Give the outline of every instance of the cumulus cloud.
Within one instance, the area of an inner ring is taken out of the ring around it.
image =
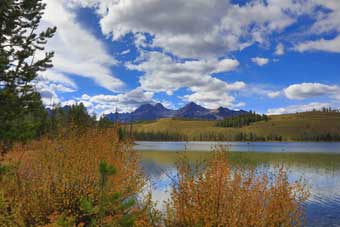
[[[276,98],[280,96],[281,94],[281,92],[279,91],[274,91],[272,92],[268,92],[267,95],[269,98]]]
[[[322,51],[329,52],[340,53],[340,38],[339,34],[340,30],[340,1],[336,0],[326,0],[328,1],[320,0],[314,0],[315,7],[317,6],[322,7],[327,10],[320,11],[313,17],[316,21],[308,31],[311,34],[317,35],[333,33],[335,32],[338,35],[332,39],[326,39],[322,38],[311,40],[299,42],[294,46],[294,50],[299,52],[312,51]]]
[[[76,17],[76,13],[70,8],[67,7],[67,1],[61,0],[45,0],[47,7],[42,21],[44,26],[57,26],[58,30],[54,38],[48,42],[47,49],[55,51],[55,57],[53,58],[54,70],[56,73],[63,74],[70,74],[89,78],[95,81],[100,86],[112,91],[118,91],[123,87],[123,82],[114,76],[111,71],[111,67],[116,64],[116,60],[111,56],[107,52],[104,44],[91,33],[85,29],[85,27],[79,23]]]
[[[234,70],[240,65],[239,61],[238,61],[234,59],[223,59],[217,63],[215,67],[214,73],[225,72],[233,71]]]
[[[215,91],[198,91],[193,93],[189,95],[185,95],[182,99],[187,102],[194,102],[207,108],[212,109],[217,109],[217,108],[222,106],[223,107],[236,108],[241,107],[245,105],[246,104],[242,102],[236,103],[234,103],[235,99],[234,97],[223,91],[219,91],[217,90]]]
[[[286,0],[250,1],[243,5],[233,4],[231,0],[222,1],[218,0],[205,1],[201,0],[193,0],[189,2],[184,0],[163,1],[159,0],[141,0],[137,1],[131,0],[68,0],[66,5],[71,6],[92,7],[96,9],[100,18],[101,31],[106,35],[111,35],[114,40],[120,39],[126,35],[131,33],[137,36],[144,33],[150,34],[153,38],[152,45],[159,47],[180,57],[196,58],[219,57],[231,51],[240,50],[255,43],[267,45],[270,41],[269,36],[275,32],[278,33],[297,22],[300,16],[308,15],[316,21],[308,31],[313,34],[321,34],[340,30],[340,4],[338,0]],[[275,50],[275,54],[280,55],[284,54],[284,47],[280,42]],[[323,50],[329,51],[334,48],[324,47]],[[334,45],[334,42],[320,45]],[[313,44],[310,40],[307,44]]]
[[[324,11],[320,13],[319,13],[318,17],[316,21],[313,25],[311,29],[311,32],[317,34],[325,33],[333,31],[340,31],[340,1],[336,0],[326,0],[328,1],[320,0],[314,0],[314,3],[328,10],[329,11]]]
[[[340,35],[333,39],[321,39],[313,41],[307,41],[299,43],[295,45],[294,49],[299,52],[314,51],[322,51],[329,52],[340,53]]]
[[[165,1],[158,1],[142,0],[138,1],[128,0],[122,0],[108,6],[108,13],[104,15],[100,23],[104,34],[112,34],[113,39],[116,40],[131,32],[136,34],[145,32],[155,36],[153,42],[155,46],[159,46],[181,57],[195,57],[207,54],[210,56],[218,52],[220,55],[224,53],[224,47],[228,44],[218,35],[219,31],[218,25],[220,24],[221,19],[229,9],[230,4],[226,1],[222,2],[218,0],[208,1],[195,0],[190,2],[181,0]]]
[[[270,115],[275,115],[292,113],[309,111],[315,110],[313,109],[319,110],[324,107],[328,108],[332,106],[331,105],[330,103],[318,102],[313,102],[313,103],[298,105],[293,105],[285,107],[268,109],[267,114]]]
[[[273,85],[263,84],[248,84],[246,89],[238,95],[248,97],[253,97],[255,96],[259,98],[271,98],[271,99],[279,97],[282,93],[280,90],[275,90],[275,86],[274,88]]]
[[[50,71],[45,71],[40,73],[36,79],[31,83],[40,94],[43,102],[45,106],[49,107],[53,107],[52,106],[60,103],[60,100],[58,96],[58,93],[64,93],[75,92],[78,88],[74,81],[69,78],[66,76],[60,73],[58,73],[52,70],[48,70]]]
[[[279,43],[276,47],[275,51],[275,55],[279,55],[278,56],[286,54],[285,53],[285,48],[283,44],[281,43]]]
[[[213,0],[209,1],[199,0],[174,0],[170,1],[151,0],[46,0],[47,9],[43,20],[46,26],[57,25],[59,29],[55,38],[49,43],[48,48],[56,50],[54,75],[42,75],[43,80],[49,80],[47,87],[53,91],[67,92],[78,89],[71,78],[75,75],[93,79],[98,85],[116,93],[124,86],[123,82],[113,75],[111,69],[117,62],[107,51],[104,44],[76,20],[76,7],[92,7],[97,11],[102,33],[115,41],[123,39],[127,35],[133,35],[135,45],[141,55],[133,62],[125,64],[128,69],[143,72],[139,79],[140,87],[130,92],[117,95],[91,97],[85,95],[79,101],[91,101],[93,109],[107,111],[120,102],[123,110],[131,110],[137,105],[131,98],[135,92],[142,97],[141,102],[151,100],[154,92],[165,92],[169,95],[182,88],[186,88],[191,93],[180,98],[186,101],[193,101],[210,108],[218,106],[242,106],[236,99],[234,92],[245,88],[246,84],[240,81],[228,83],[221,79],[214,77],[214,73],[222,73],[236,70],[240,64],[236,59],[227,58],[234,51],[239,51],[256,43],[263,47],[271,46],[271,34],[277,35],[298,21],[299,17],[306,14],[314,18],[315,22],[309,32],[313,34],[319,34],[340,31],[339,12],[339,1],[335,0],[284,0],[250,1],[245,4],[233,4],[231,0]],[[300,99],[318,96],[326,92],[336,98],[331,85],[318,86],[319,84],[308,90],[308,85],[297,87],[293,85],[281,92],[268,90],[262,95],[274,99],[282,94],[291,99]],[[324,51],[340,53],[340,36],[325,40],[317,36],[316,40],[295,42],[293,49],[297,51]],[[271,60],[267,58],[256,57],[251,60],[259,66],[267,65]],[[279,43],[275,49],[274,55],[282,55],[290,49]],[[316,13],[318,6],[328,9]],[[99,98],[113,99],[99,102]],[[57,74],[61,76],[58,82],[55,78]],[[119,54],[127,54],[129,49]]]
[[[256,57],[251,59],[253,63],[257,64],[257,65],[261,66],[265,65],[269,63],[269,59],[267,58]]]
[[[126,0],[115,1],[109,0],[69,0],[70,3],[84,7],[95,7],[101,19],[100,23],[103,33],[107,35],[112,35],[113,40],[117,40],[130,33],[136,34],[143,33],[147,33],[153,35],[153,45],[164,49],[180,57],[213,57],[215,58],[223,55],[231,51],[242,49],[256,42],[261,43],[267,42],[267,36],[273,32],[279,32],[294,23],[298,17],[312,10],[312,4],[308,4],[304,1],[287,0],[281,1],[252,1],[242,6],[233,4],[229,1],[213,0],[209,1],[199,0],[186,1],[182,0],[163,1],[157,0],[138,0],[140,1]]]
[[[244,82],[227,83],[210,75],[216,72],[227,71],[234,70],[238,63],[236,60],[226,59],[220,61],[214,60],[199,60],[177,61],[161,52],[151,52],[145,53],[144,59],[145,60],[137,64],[127,64],[127,68],[144,72],[144,74],[140,79],[141,87],[145,90],[155,92],[165,92],[169,95],[173,95],[173,92],[181,88],[188,88],[193,94],[185,97],[191,101],[195,101],[205,106],[212,105],[208,99],[203,97],[206,95],[216,98],[213,100],[217,103],[217,98],[220,97],[218,103],[223,103],[223,106],[229,106],[233,104],[234,98],[229,95],[229,91],[241,90],[246,86]]]
[[[287,98],[292,99],[304,99],[309,98],[326,95],[334,95],[339,94],[340,90],[340,87],[335,85],[327,85],[319,83],[300,83],[302,84],[297,84],[291,85],[285,89],[284,88],[284,93]]]
[[[102,94],[91,96],[84,94],[79,98],[77,100],[78,103],[91,103],[90,108],[92,112],[96,112],[100,115],[109,113],[114,112],[117,110],[120,112],[131,112],[136,108],[143,104],[150,103],[154,103],[156,102],[153,98],[154,93],[145,91],[139,87],[128,92],[115,95],[102,95]]]
[[[71,92],[75,91],[61,84],[57,84],[49,82],[41,81],[34,81],[33,84],[35,87],[36,91],[40,93],[42,101],[45,106],[49,108],[55,105],[60,103],[60,100],[57,94],[57,92]]]
[[[77,86],[75,82],[68,77],[61,73],[59,73],[53,70],[47,70],[49,71],[44,71],[39,74],[37,78],[38,81],[49,83],[48,82],[60,83],[64,85],[65,86],[75,89],[77,89]]]

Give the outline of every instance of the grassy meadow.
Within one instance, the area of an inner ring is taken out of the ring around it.
[[[152,133],[165,133],[182,135],[183,140],[199,141],[200,140],[238,140],[238,135],[242,133],[248,135],[253,134],[253,140],[266,140],[270,141],[274,140],[291,141],[330,141],[339,139],[340,131],[340,113],[334,112],[318,112],[310,112],[291,114],[269,116],[269,120],[256,122],[240,128],[225,128],[216,126],[216,121],[193,120],[171,119],[169,118],[156,121],[144,122],[134,124],[133,127],[135,132]]]

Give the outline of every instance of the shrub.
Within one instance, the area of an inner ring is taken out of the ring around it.
[[[167,227],[190,227],[194,226],[205,227],[234,227],[255,226],[259,227],[270,226],[302,226],[304,222],[302,202],[307,199],[308,193],[301,181],[293,183],[288,183],[287,174],[283,168],[279,169],[278,173],[272,177],[265,173],[255,173],[257,172],[238,168],[231,168],[228,159],[228,153],[224,151],[216,151],[213,155],[212,159],[206,162],[204,168],[200,165],[194,167],[185,161],[180,161],[178,165],[178,183],[174,184],[170,200],[167,203],[165,223]]]
[[[12,170],[12,174],[3,174],[0,182],[5,198],[9,198],[9,205],[18,208],[19,216],[26,226],[42,226],[50,224],[54,226],[92,226],[113,226],[149,226],[148,220],[149,216],[149,202],[143,203],[136,199],[138,194],[142,191],[145,181],[139,167],[138,155],[131,150],[129,145],[118,143],[115,133],[104,131],[97,131],[93,130],[80,135],[72,134],[52,140],[44,139],[37,141],[25,146],[18,146],[5,158],[7,163],[13,164],[17,167]]]

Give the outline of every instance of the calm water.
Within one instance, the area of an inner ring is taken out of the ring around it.
[[[190,151],[209,151],[218,145],[222,145],[228,147],[231,151],[248,152],[295,152],[318,153],[335,153],[340,154],[340,142],[329,143],[303,142],[146,142],[137,142],[135,148],[137,150],[146,150],[169,151],[181,151],[185,150]]]
[[[225,143],[232,152],[231,163],[245,165],[251,165],[256,168],[270,172],[273,172],[279,166],[283,164],[288,168],[289,180],[293,181],[302,177],[306,180],[311,189],[311,196],[305,205],[308,223],[308,226],[323,226],[327,227],[334,226],[340,226],[340,143]],[[199,160],[206,159],[209,155],[208,151],[222,143],[200,142],[137,142],[136,149],[142,151],[142,164],[146,173],[150,178],[150,184],[153,194],[153,199],[158,202],[158,206],[161,208],[164,201],[169,198],[170,188],[172,182],[175,178],[176,174],[175,164],[183,150],[186,150],[186,156],[194,162]]]

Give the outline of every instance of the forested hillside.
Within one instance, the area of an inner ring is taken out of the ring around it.
[[[160,140],[156,137],[161,133],[170,135],[167,140],[172,140],[174,134],[176,139],[181,138],[187,140],[204,141],[208,140],[217,141],[340,141],[340,113],[330,111],[314,111],[310,112],[270,116],[266,119],[259,121],[240,127],[236,125],[233,127],[221,127],[217,126],[219,122],[215,121],[184,120],[170,119],[162,119],[158,121],[141,123],[133,125],[135,138],[143,140]]]

